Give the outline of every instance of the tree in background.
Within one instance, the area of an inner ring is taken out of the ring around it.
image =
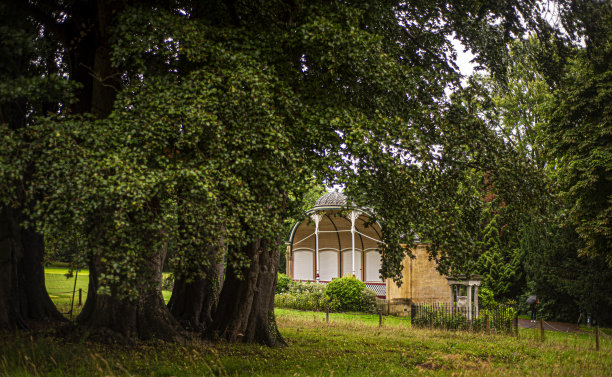
[[[603,321],[609,321],[610,304],[608,287],[598,284],[609,279],[610,226],[611,170],[609,107],[610,109],[610,31],[611,9],[609,4],[578,1],[568,7],[569,14],[563,20],[565,29],[575,41],[582,38],[585,45],[575,45],[564,35],[552,35],[540,40],[529,38],[514,45],[511,50],[507,85],[500,85],[494,80],[490,81],[502,131],[506,139],[546,176],[550,198],[528,211],[521,221],[520,253],[529,287],[543,299],[543,309],[549,316],[574,321],[578,316],[579,308],[589,311]]]
[[[508,250],[506,245],[502,244],[500,237],[500,231],[498,223],[500,216],[496,213],[484,229],[482,248],[483,252],[478,261],[479,266],[478,270],[484,277],[483,282],[485,287],[489,288],[494,294],[497,301],[504,299],[515,298],[520,291],[520,284],[522,276],[521,261],[517,250],[512,249]]]

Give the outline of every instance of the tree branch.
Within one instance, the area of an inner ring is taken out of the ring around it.
[[[64,24],[59,24],[56,19],[42,10],[35,4],[29,1],[27,1],[26,9],[32,19],[37,22],[44,26],[45,30],[50,32],[58,39],[65,44],[67,41],[68,30],[68,26]]]

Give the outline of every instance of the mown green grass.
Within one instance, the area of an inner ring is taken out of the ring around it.
[[[282,348],[270,348],[258,345],[192,342],[182,345],[153,341],[133,347],[101,345],[84,340],[76,343],[55,338],[51,332],[33,339],[28,332],[0,334],[0,376],[90,376],[213,376],[408,376],[412,375],[463,376],[493,375],[498,376],[546,375],[555,376],[608,376],[612,370],[612,342],[610,338],[602,338],[601,351],[595,352],[591,334],[568,334],[548,332],[544,343],[534,339],[535,330],[521,330],[519,338],[507,336],[413,329],[404,322],[387,320],[382,328],[378,328],[378,320],[375,316],[330,314],[330,324],[325,323],[325,314],[280,309],[275,312],[279,328],[289,345]]]
[[[73,288],[74,294],[73,317],[79,313],[82,307],[78,307],[79,289],[82,289],[82,302],[83,304],[87,296],[89,272],[85,270],[73,271],[71,277],[66,277],[70,269],[61,267],[47,267],[45,270],[45,282],[48,294],[62,313],[68,314],[70,310],[73,297]],[[76,288],[75,286],[76,279]]]
[[[82,289],[82,304],[84,304],[87,296],[88,286],[89,270],[72,271],[72,275],[69,275],[70,270],[66,267],[59,267],[53,266],[51,267],[45,267],[45,282],[47,290],[51,298],[61,312],[68,316],[71,307],[73,307],[73,319],[80,311],[82,306],[78,307],[78,299],[79,289]],[[166,303],[170,299],[171,291],[164,290],[162,293]],[[72,305],[73,290],[74,288],[74,305]],[[76,281],[76,289],[75,286],[75,279]]]

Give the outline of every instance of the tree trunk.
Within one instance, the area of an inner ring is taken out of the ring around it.
[[[186,328],[195,331],[203,331],[211,325],[212,321],[212,316],[216,308],[223,282],[224,262],[219,248],[215,248],[211,247],[208,254],[209,258],[209,266],[205,272],[206,276],[198,278],[189,282],[184,277],[176,276],[171,298],[168,303],[168,307],[175,318]]]
[[[25,229],[19,225],[20,221],[14,210],[4,207],[0,213],[0,327],[19,328],[26,328],[27,321],[38,321],[47,320],[66,321],[50,299],[45,286],[43,261],[44,247],[43,236],[32,230]]]
[[[222,339],[234,342],[238,341],[264,344],[272,347],[286,344],[276,326],[274,314],[274,298],[279,260],[279,250],[266,240],[259,240],[245,246],[240,252],[249,257],[250,265],[241,271],[236,271],[231,268],[227,269],[226,276],[221,293],[218,307],[211,328],[207,331],[206,336],[211,339]]]
[[[113,335],[119,335],[128,340],[138,339],[142,340],[157,338],[169,341],[179,341],[185,338],[179,323],[172,316],[165,304],[161,290],[161,281],[163,261],[165,256],[165,250],[148,257],[146,263],[146,276],[142,276],[141,283],[138,287],[139,296],[135,299],[120,298],[111,286],[111,295],[97,294],[99,275],[104,272],[104,265],[97,259],[90,263],[89,288],[86,304],[76,321],[80,324],[104,335],[104,330],[110,330]]]

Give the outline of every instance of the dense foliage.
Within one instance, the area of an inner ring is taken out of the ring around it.
[[[288,285],[286,292],[276,294],[275,299],[275,306],[281,308],[285,308],[302,310],[323,311],[330,309],[330,303],[329,298],[325,293],[325,285],[316,283],[306,282],[291,281]]]
[[[547,182],[546,190],[547,198],[521,216],[519,229],[513,230],[514,240],[502,241],[502,247],[512,251],[510,259],[489,263],[488,271],[512,268],[524,277],[520,285],[524,291],[518,303],[526,310],[524,299],[533,293],[542,299],[539,311],[544,317],[575,321],[581,312],[591,314],[602,322],[609,322],[612,305],[609,281],[612,269],[609,254],[612,237],[610,226],[612,171],[610,108],[612,103],[610,84],[610,27],[612,20],[612,8],[608,2],[578,2],[572,5],[572,15],[563,21],[565,30],[583,39],[581,43],[574,43],[565,36],[548,34],[546,39],[529,38],[512,44],[506,85],[492,79],[484,81],[491,90],[501,131],[506,139],[537,168],[541,171]],[[485,282],[499,298],[505,290],[504,282],[512,282],[498,274],[500,279]],[[507,219],[501,217],[503,227],[509,225]]]
[[[373,292],[366,288],[365,284],[353,276],[345,276],[343,277],[334,279],[326,285],[325,293],[329,300],[331,309],[337,311],[350,311],[375,312],[376,308],[376,296]]]
[[[46,236],[57,249],[89,264],[91,288],[85,315],[93,326],[113,324],[129,337],[144,328],[177,328],[160,300],[161,267],[171,248],[171,267],[177,279],[188,284],[203,279],[217,304],[217,334],[234,341],[239,333],[254,341],[254,332],[263,329],[258,342],[277,344],[268,336],[271,313],[279,259],[278,246],[286,220],[298,216],[307,195],[322,184],[343,184],[351,202],[370,207],[380,220],[384,233],[382,276],[399,279],[405,254],[419,237],[430,242],[430,253],[443,273],[489,272],[489,285],[498,297],[514,295],[522,279],[516,259],[520,222],[546,189],[533,161],[528,145],[513,142],[509,132],[500,132],[490,93],[474,80],[464,85],[454,63],[453,37],[465,43],[502,89],[515,72],[508,69],[508,43],[530,31],[550,39],[555,32],[540,14],[545,5],[528,1],[371,2],[289,1],[178,1],[46,2],[31,0],[19,8],[4,0],[0,8],[8,23],[2,26],[2,60],[0,180],[2,216]],[[559,85],[549,134],[562,198],[566,201],[563,213],[584,242],[580,249],[589,256],[609,254],[609,103],[609,11],[605,4],[561,1],[556,5],[569,37],[586,38],[587,48],[553,77],[544,78]],[[113,321],[128,308],[155,325],[138,327]],[[216,265],[225,266],[224,294],[218,295],[218,276],[210,271]],[[1,243],[6,261],[17,261],[11,240]]]
[[[377,309],[377,298],[375,293],[371,290],[365,287],[365,284],[353,277],[345,277],[332,280],[328,285],[308,282],[290,281],[286,284],[282,284],[287,288],[282,291],[277,290],[275,301],[276,307],[304,310],[342,312],[356,312],[375,313]],[[282,274],[279,274],[279,281],[281,280]]]

